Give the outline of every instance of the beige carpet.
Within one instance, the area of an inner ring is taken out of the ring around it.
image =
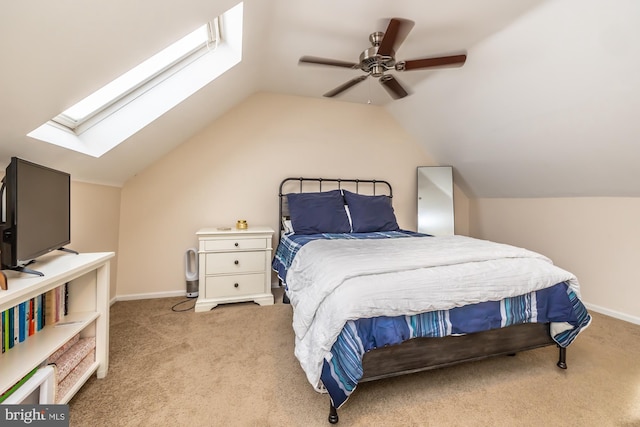
[[[92,378],[70,402],[70,425],[76,426],[328,426],[329,398],[313,391],[294,356],[290,307],[281,303],[265,307],[249,303],[222,305],[207,313],[173,312],[170,308],[183,298],[117,302],[111,309],[110,369],[106,379]],[[592,313],[594,322],[569,348],[567,353],[568,371],[556,368],[557,350],[551,347],[521,353],[514,357],[500,357],[412,375],[362,384],[339,411],[340,425],[345,426],[640,426],[640,326]]]

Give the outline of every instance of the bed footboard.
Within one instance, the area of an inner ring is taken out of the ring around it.
[[[360,382],[368,381],[425,370],[448,366],[453,364],[513,353],[545,346],[557,344],[550,337],[549,324],[527,323],[460,336],[450,336],[439,338],[416,338],[395,346],[390,346],[376,349],[365,354],[363,358],[363,377]]]
[[[379,348],[366,353],[363,358],[363,376],[360,382],[370,381],[444,367],[470,361],[479,360],[500,355],[514,355],[519,352],[552,345],[557,345],[550,336],[549,323],[527,323],[460,336],[450,336],[439,338],[415,338],[398,345]],[[556,366],[562,369],[567,369],[566,358],[566,348],[559,347],[559,358]],[[337,410],[331,403],[328,421],[335,425],[339,420]]]

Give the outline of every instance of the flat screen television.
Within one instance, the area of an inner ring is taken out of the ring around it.
[[[0,257],[2,269],[11,269],[41,275],[42,273],[25,267],[41,256],[56,249],[65,250],[64,246],[70,243],[70,174],[14,157],[9,164],[6,169],[5,176],[2,181],[1,194],[3,203],[1,217],[3,222],[0,226],[1,233],[0,242]]]

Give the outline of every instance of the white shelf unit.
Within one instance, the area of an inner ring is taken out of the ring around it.
[[[0,292],[0,313],[32,298],[68,283],[68,295],[67,316],[62,317],[58,323],[46,327],[0,355],[0,394],[7,390],[36,367],[40,365],[52,354],[75,335],[79,333],[81,337],[96,337],[95,360],[91,367],[66,394],[57,400],[61,403],[67,403],[93,373],[97,373],[97,378],[104,378],[108,370],[109,338],[109,299],[110,259],[114,256],[113,252],[73,254],[62,252],[55,252],[40,258],[30,267],[45,274],[40,276],[12,271],[4,271],[8,278],[8,290]]]

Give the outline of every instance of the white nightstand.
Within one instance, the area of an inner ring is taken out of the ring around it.
[[[271,305],[275,302],[271,290],[271,272],[272,238],[274,230],[268,227],[257,226],[242,230],[235,229],[225,230],[213,227],[204,228],[196,232],[199,240],[199,295],[195,305],[195,312],[208,311],[219,304],[249,301],[253,301],[261,305]]]

